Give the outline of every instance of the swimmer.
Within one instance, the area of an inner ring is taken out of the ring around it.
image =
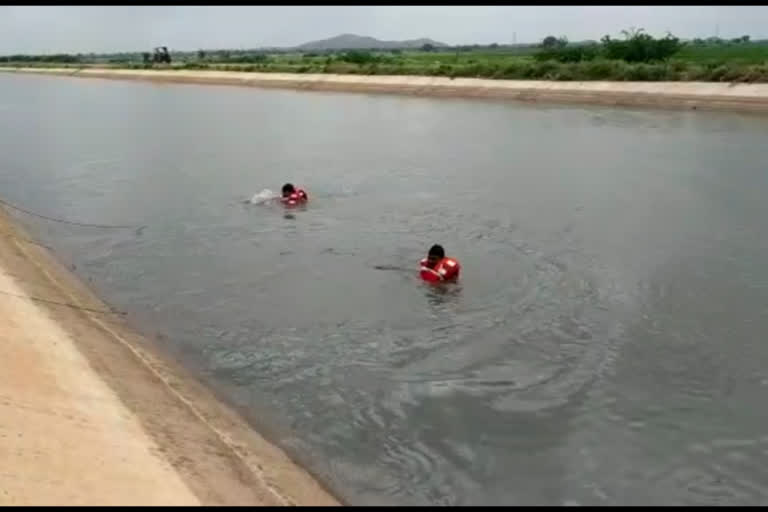
[[[440,245],[433,245],[429,250],[427,258],[420,261],[420,276],[424,281],[433,282],[454,281],[458,279],[460,271],[460,265],[458,261],[452,258],[446,258],[444,248]]]
[[[308,201],[308,197],[305,191],[301,189],[296,189],[292,183],[286,183],[282,188],[282,194],[281,201],[284,205],[289,206],[293,206],[306,203]]]

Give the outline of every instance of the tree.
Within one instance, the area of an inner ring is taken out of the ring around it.
[[[376,62],[377,60],[376,56],[369,52],[365,51],[357,50],[353,50],[341,55],[340,59],[344,61],[360,65],[362,65]]]
[[[625,37],[626,40],[631,40],[636,39],[642,35],[644,31],[643,27],[638,29],[634,27],[630,27],[630,28],[626,30],[622,30],[621,32]]]
[[[198,59],[201,60],[205,60],[206,56],[206,52],[204,50],[200,49],[199,51],[198,49]]]
[[[643,62],[662,61],[666,60],[679,51],[682,46],[678,38],[669,33],[663,39],[655,39],[641,29],[632,28],[621,32],[625,35],[625,40],[613,40],[607,35],[601,39],[603,53],[608,59],[623,60],[627,62]]]
[[[546,50],[551,49],[560,49],[566,47],[568,44],[568,40],[564,35],[559,38],[552,36],[548,36],[541,42],[541,47]]]
[[[553,48],[557,46],[558,44],[558,39],[554,36],[551,35],[544,38],[541,44],[542,48]]]
[[[429,43],[425,43],[421,48],[422,51],[427,52],[431,52],[435,50],[435,46]]]
[[[142,53],[143,63],[145,64],[149,64],[151,56],[149,52],[144,52]]]

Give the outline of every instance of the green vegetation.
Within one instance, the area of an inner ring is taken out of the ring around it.
[[[195,52],[170,52],[172,64],[141,53],[129,53],[110,55],[78,55],[16,56],[0,57],[0,66],[42,66],[141,68],[204,69],[251,72],[329,73],[377,75],[415,75],[504,79],[652,81],[697,81],[768,82],[768,41],[750,41],[749,36],[723,40],[714,38],[684,42],[670,34],[656,39],[639,28],[621,32],[619,39],[606,36],[599,41],[571,43],[564,38],[549,36],[537,45],[476,45],[444,48],[426,44],[419,50],[398,49],[383,51],[356,49],[345,51],[316,51],[303,53],[283,50],[199,50]]]

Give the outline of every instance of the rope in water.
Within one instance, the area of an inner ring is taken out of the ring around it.
[[[70,225],[108,229],[134,229],[141,230],[147,226],[112,225],[77,222],[48,216],[19,207],[0,198],[0,204],[23,213],[51,221]],[[22,295],[0,290],[0,294],[28,300],[50,304],[93,313],[110,314],[125,316],[127,313],[119,311],[113,309],[109,310],[97,309],[38,297]],[[53,249],[41,243],[6,232],[0,232],[1,235],[28,243],[41,246],[51,250]]]
[[[71,225],[86,227],[90,227],[106,229],[140,229],[147,226],[113,225],[97,224],[77,222],[59,218],[52,217],[37,213],[20,207],[1,199],[0,198],[0,203],[13,209],[36,217],[55,222]]]
[[[0,235],[7,237],[12,238],[23,241],[27,243],[40,246],[52,251],[54,250],[49,246],[33,240],[26,238],[20,237],[16,235],[9,233],[0,231]]]
[[[21,299],[25,299],[38,302],[61,306],[94,313],[111,314],[125,316],[127,313],[115,310],[105,310],[85,307],[63,302],[31,296],[22,295],[0,290],[0,294],[10,296]]]

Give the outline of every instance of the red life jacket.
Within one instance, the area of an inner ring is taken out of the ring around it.
[[[426,258],[420,261],[420,276],[424,281],[433,282],[450,281],[455,280],[458,278],[460,271],[460,265],[458,261],[452,258],[444,258],[438,261],[434,268],[428,268],[428,259]]]
[[[289,206],[294,206],[308,202],[308,197],[305,191],[301,189],[297,189],[297,190],[288,196],[281,197],[281,201],[284,205]]]

